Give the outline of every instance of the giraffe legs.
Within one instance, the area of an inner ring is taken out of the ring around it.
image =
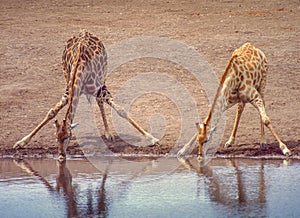
[[[226,142],[224,147],[226,148],[234,144],[236,134],[239,122],[243,111],[245,106],[245,103],[241,102],[237,104],[237,110],[234,124],[233,129],[230,136],[229,140]]]
[[[106,102],[109,105],[117,112],[119,116],[127,120],[133,126],[145,137],[151,142],[151,146],[152,145],[156,144],[159,140],[146,131],[137,123],[131,118],[125,110],[114,102],[112,97],[110,93],[107,89],[106,86],[103,86],[98,92],[97,102],[102,101]],[[99,99],[100,97],[100,100],[98,100]],[[101,111],[101,106],[100,109]]]
[[[261,138],[260,143],[262,148],[266,146],[267,142],[266,141],[264,127],[265,125],[263,120],[262,119],[261,117]]]
[[[183,146],[183,148],[182,148],[178,151],[177,156],[180,157],[184,156],[190,147],[193,145],[197,138],[198,134],[198,133],[199,132],[195,133],[188,143]]]
[[[52,119],[56,116],[59,111],[67,104],[68,100],[68,89],[67,89],[61,100],[54,106],[56,107],[51,108],[41,123],[37,126],[35,128],[32,132],[24,137],[16,143],[15,144],[12,148],[17,149],[21,147],[24,147],[38,131]]]
[[[265,125],[271,132],[279,143],[279,146],[282,151],[283,154],[287,156],[291,156],[291,152],[287,147],[281,140],[277,133],[273,127],[269,118],[266,114],[263,100],[258,92],[254,95],[258,94],[256,95],[259,96],[255,98],[250,101],[253,106],[259,111],[261,118],[261,123]],[[262,129],[262,133],[264,133],[263,127]],[[261,137],[264,138],[264,136]]]
[[[108,124],[106,117],[103,103],[102,98],[98,97],[100,98],[96,98],[98,105],[99,106],[103,121],[105,129],[105,133],[104,134],[106,138],[107,139],[113,141],[115,140],[113,135],[111,134]]]
[[[261,84],[258,90],[259,95],[260,94],[263,104],[264,105],[265,105],[264,98],[264,93],[266,85],[266,76],[267,75],[263,74]],[[266,141],[264,127],[265,125],[262,119],[261,120],[261,139],[260,144],[261,142],[261,147],[265,147],[267,143]]]

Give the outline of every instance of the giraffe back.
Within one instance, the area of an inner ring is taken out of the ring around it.
[[[244,85],[241,83],[245,83],[246,85],[250,85],[254,86],[258,91],[264,79],[265,80],[268,69],[267,60],[265,55],[260,49],[256,48],[252,45],[249,43],[247,43],[242,46],[234,51],[232,55],[236,55],[236,57],[233,63],[233,67],[234,67],[236,72],[240,72],[239,73],[238,75],[241,81],[241,82],[240,85]]]
[[[249,43],[246,43],[234,51],[225,71],[222,77],[223,82],[223,86],[222,93],[227,96],[228,105],[233,104],[240,100],[247,102],[253,98],[257,90],[262,96],[266,83],[266,76],[268,69],[267,60],[263,52]]]
[[[97,92],[105,83],[106,78],[107,74],[107,56],[105,48],[100,39],[93,35],[87,32],[81,32],[78,36],[74,36],[68,40],[62,56],[62,62],[64,74],[69,88],[77,85],[77,90],[80,89],[80,95],[82,93],[96,96]]]

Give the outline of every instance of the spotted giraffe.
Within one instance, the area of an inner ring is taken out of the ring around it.
[[[271,122],[265,111],[264,100],[264,91],[266,84],[266,78],[268,67],[266,58],[263,52],[249,43],[246,43],[234,51],[220,80],[212,105],[206,118],[201,124],[197,123],[196,124],[198,131],[188,143],[178,152],[178,156],[184,155],[189,147],[193,144],[196,139],[198,139],[199,146],[198,153],[198,158],[201,159],[204,142],[208,141],[211,134],[215,128],[223,112],[237,103],[237,109],[236,116],[232,132],[228,141],[225,143],[225,148],[234,144],[236,134],[240,118],[246,103],[251,103],[259,112],[261,120],[261,144],[263,147],[266,143],[264,128],[264,126],[268,127],[278,142],[283,154],[288,156],[292,154],[287,147],[281,140],[271,124]]]
[[[105,83],[107,75],[107,54],[103,44],[97,37],[83,30],[79,35],[68,40],[62,56],[63,71],[67,84],[66,90],[60,101],[52,108],[49,111],[40,124],[29,134],[15,144],[14,148],[22,147],[27,144],[36,133],[46,124],[57,115],[57,114],[63,107],[67,105],[67,110],[64,118],[62,122],[55,120],[56,134],[58,145],[59,160],[65,159],[66,151],[71,135],[71,131],[76,125],[73,121],[80,94],[84,94],[88,96],[94,96],[100,109],[105,129],[105,137],[113,141],[114,137],[110,132],[104,110],[104,102],[111,106],[121,117],[126,119],[154,145],[158,140],[136,123],[123,108],[117,105],[113,100],[112,96],[106,86]]]

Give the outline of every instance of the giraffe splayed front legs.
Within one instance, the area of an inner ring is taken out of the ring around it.
[[[253,46],[249,43],[247,43],[234,51],[230,60],[221,78],[219,86],[215,95],[214,100],[207,117],[201,125],[197,124],[198,134],[194,135],[192,139],[177,153],[180,156],[184,155],[191,145],[198,139],[199,148],[198,153],[200,160],[203,153],[203,148],[204,144],[210,136],[211,132],[216,126],[223,112],[237,103],[237,109],[236,116],[232,132],[228,141],[225,143],[225,148],[234,144],[236,134],[239,122],[246,103],[250,103],[259,111],[261,122],[261,146],[266,144],[264,129],[265,125],[271,132],[279,143],[279,147],[284,155],[288,156],[292,155],[290,151],[280,138],[274,129],[268,116],[266,115],[264,101],[264,91],[266,84],[266,76],[268,68],[266,58],[263,52]]]
[[[38,131],[51,120],[52,120],[63,107],[67,105],[67,110],[63,122],[55,121],[56,134],[58,145],[59,159],[65,159],[65,152],[71,136],[71,130],[74,126],[73,121],[80,94],[84,94],[96,97],[97,102],[101,113],[105,129],[105,137],[113,141],[114,137],[110,132],[104,110],[104,102],[111,106],[122,118],[126,119],[145,137],[149,140],[152,145],[160,141],[147,132],[132,119],[125,110],[114,102],[112,97],[105,84],[107,73],[107,56],[106,51],[101,41],[95,36],[87,32],[83,31],[79,35],[68,40],[62,56],[63,72],[68,85],[65,93],[62,97],[61,101],[56,104],[55,107],[51,108],[41,123],[29,134],[15,144],[14,148],[24,147]]]
[[[56,104],[55,107],[51,108],[41,123],[37,126],[35,128],[32,132],[24,137],[16,143],[15,144],[13,148],[16,149],[23,147],[27,144],[28,144],[32,137],[45,125],[52,119],[56,116],[59,111],[68,103],[68,94],[69,96],[68,88],[67,88],[65,93],[62,97],[61,101]]]

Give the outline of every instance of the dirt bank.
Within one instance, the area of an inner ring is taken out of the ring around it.
[[[15,142],[30,132],[43,118],[50,108],[57,103],[66,88],[61,66],[61,56],[66,40],[84,28],[101,38],[107,48],[129,38],[143,36],[158,36],[180,41],[192,47],[208,61],[218,76],[221,75],[233,50],[248,41],[263,50],[268,58],[270,69],[267,79],[268,84],[265,92],[266,110],[280,136],[294,154],[299,155],[300,100],[299,41],[299,24],[300,14],[299,1],[281,1],[277,0],[267,1],[154,1],[131,0],[120,3],[116,1],[47,1],[21,2],[14,0],[6,0],[1,3],[0,23],[1,27],[0,49],[0,119],[1,123],[0,142],[0,155],[12,155],[16,153],[12,148]],[[127,144],[117,137],[116,143],[108,143],[108,147],[114,152],[129,153],[144,153],[163,154],[169,152],[173,147],[179,134],[178,130],[183,118],[178,111],[178,105],[163,96],[155,94],[145,94],[134,101],[129,112],[144,128],[149,129],[148,119],[154,113],[159,113],[164,116],[166,127],[164,136],[158,146],[138,148]],[[185,86],[197,103],[197,109],[202,120],[208,110],[208,100],[200,86],[185,68],[174,63],[154,58],[141,58],[119,66],[108,76],[107,85],[115,96],[122,84],[135,76],[148,72],[160,72],[171,76]],[[226,149],[219,148],[218,153],[222,155],[242,154],[251,156],[268,155],[281,155],[278,145],[272,135],[267,130],[268,147],[262,150],[259,147],[260,128],[258,112],[248,104],[241,120],[236,142],[239,146]],[[54,129],[50,123],[31,140],[27,147],[17,152],[29,155],[56,153]],[[226,112],[226,128],[221,145],[225,143],[229,136],[235,115],[235,107]],[[69,150],[69,154],[81,154],[80,150],[73,139]],[[100,117],[98,123],[100,134],[104,131]],[[63,110],[57,118],[61,119],[65,111]],[[106,107],[107,113],[111,110]]]

